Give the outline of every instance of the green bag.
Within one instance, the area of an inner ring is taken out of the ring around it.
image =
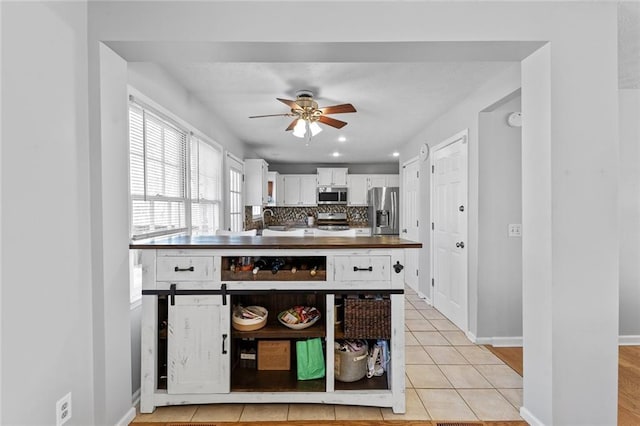
[[[312,338],[312,339],[297,341],[296,344],[297,371],[297,380],[309,380],[321,378],[325,377],[325,365],[321,339],[319,338]]]

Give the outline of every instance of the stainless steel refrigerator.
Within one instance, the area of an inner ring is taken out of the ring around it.
[[[368,214],[369,222],[372,228],[372,235],[399,235],[399,187],[376,187],[370,189],[368,193]]]

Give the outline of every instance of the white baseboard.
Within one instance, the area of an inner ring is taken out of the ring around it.
[[[619,337],[619,345],[622,346],[633,346],[640,345],[640,335],[622,335],[620,336]]]
[[[467,336],[470,340],[476,344],[481,345],[489,345],[497,347],[523,347],[523,337],[476,337],[468,331]]]
[[[127,426],[133,421],[136,416],[136,411],[135,407],[131,407],[125,414],[115,425],[116,426]]]
[[[139,403],[140,399],[141,391],[139,387],[133,394],[132,397],[132,405],[135,406]]]
[[[478,342],[478,338],[472,333],[470,331],[466,331],[465,334],[470,341],[475,344],[485,344],[483,343]]]
[[[543,422],[542,422],[537,418],[528,410],[524,407],[520,407],[520,416],[531,426],[545,426]]]

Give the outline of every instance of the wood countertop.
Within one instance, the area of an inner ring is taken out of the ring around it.
[[[139,241],[130,243],[130,249],[254,249],[344,249],[377,248],[391,249],[400,248],[422,248],[422,243],[412,241],[393,236],[357,237],[318,237],[314,236],[302,237],[271,236],[267,237],[255,236],[174,236]]]

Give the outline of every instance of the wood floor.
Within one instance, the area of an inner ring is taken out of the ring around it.
[[[619,353],[618,394],[618,426],[635,426],[640,425],[640,346],[619,346]],[[522,376],[523,371],[522,348],[485,346],[492,352],[508,365]]]
[[[441,426],[527,426],[527,422],[505,421],[480,421],[446,422],[421,420],[411,421],[369,421],[365,420],[361,421],[349,421],[329,420],[327,421],[288,421],[284,422],[272,421],[248,422],[236,422],[232,423],[235,426],[280,426],[284,425],[307,426],[341,425],[342,426]],[[231,423],[225,422],[165,422],[167,423],[151,422],[147,423],[141,422],[136,422],[134,426],[229,426]]]

